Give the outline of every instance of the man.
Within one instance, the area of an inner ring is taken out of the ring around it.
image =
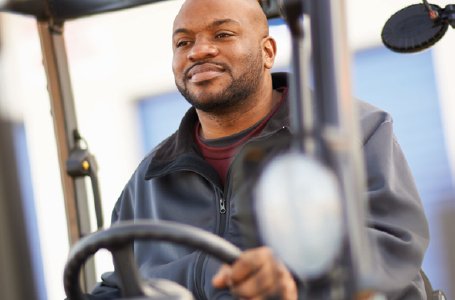
[[[271,74],[276,52],[275,40],[269,36],[267,20],[256,0],[186,0],[175,19],[173,37],[173,70],[177,87],[182,94],[193,106],[184,117],[177,132],[164,141],[143,160],[122,193],[113,212],[112,222],[136,219],[170,220],[199,227],[216,234],[245,250],[239,259],[231,266],[222,265],[202,252],[169,244],[137,243],[135,252],[142,275],[148,278],[163,278],[175,281],[189,289],[196,299],[228,299],[235,297],[242,299],[265,299],[273,296],[282,299],[297,299],[298,286],[291,273],[273,254],[270,249],[259,244],[251,245],[245,242],[242,203],[251,188],[250,181],[240,177],[238,172],[245,157],[246,148],[277,140],[283,141],[267,150],[268,156],[286,150],[290,138],[286,98],[287,94],[287,83],[285,74]],[[370,215],[368,221],[370,234],[379,240],[378,274],[383,275],[384,287],[393,299],[424,299],[423,286],[418,272],[428,241],[427,225],[416,190],[401,152],[393,137],[389,115],[361,102],[360,108],[365,156],[367,161]],[[102,296],[116,291],[114,276],[108,275],[93,294]]]

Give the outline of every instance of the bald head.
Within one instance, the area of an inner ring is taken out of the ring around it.
[[[239,20],[241,26],[245,26],[250,29],[255,31],[261,38],[269,35],[267,18],[260,5],[258,0],[186,0],[182,6],[174,21],[174,31],[180,27],[182,19],[183,20],[202,18],[210,21],[211,16],[217,15],[219,18],[224,19],[226,18]]]

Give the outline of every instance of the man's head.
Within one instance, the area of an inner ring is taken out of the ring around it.
[[[198,109],[207,112],[220,113],[231,109],[264,87],[264,82],[270,81],[270,70],[274,61],[276,50],[275,41],[269,36],[267,20],[257,0],[186,0],[174,21],[173,36],[173,70],[177,87],[184,97],[194,106]]]

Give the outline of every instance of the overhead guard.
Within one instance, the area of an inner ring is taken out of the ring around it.
[[[169,0],[7,0],[2,6],[0,3],[0,11],[9,12],[33,16],[40,20],[53,20],[57,22],[63,22],[67,20],[114,11],[130,8]],[[262,0],[261,4],[268,18],[278,17],[276,0]]]

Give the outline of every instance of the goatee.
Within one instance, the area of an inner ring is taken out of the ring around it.
[[[201,99],[189,90],[185,81],[180,85],[176,80],[176,85],[179,91],[186,100],[195,108],[204,112],[217,114],[229,111],[240,104],[252,94],[256,91],[261,79],[262,66],[261,57],[258,55],[249,55],[246,60],[248,62],[242,66],[247,70],[235,79],[227,65],[222,65],[225,71],[231,78],[231,84],[217,93],[204,94],[205,99]],[[206,84],[210,84],[208,81]],[[204,83],[199,84],[203,85]]]

